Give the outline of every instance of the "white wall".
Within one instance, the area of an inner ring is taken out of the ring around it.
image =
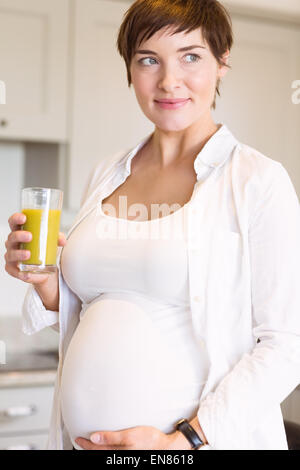
[[[221,2],[230,9],[238,8],[251,9],[252,11],[256,10],[259,12],[269,12],[270,16],[277,17],[281,16],[292,20],[299,21],[300,19],[300,0],[225,0],[221,0]]]
[[[18,209],[19,211],[21,200],[20,198],[21,194],[21,189],[23,184],[24,168],[24,162],[25,158],[24,151],[24,147],[22,143],[8,142],[0,142],[0,225],[6,225],[8,217]]]
[[[4,268],[5,264],[4,256],[6,249],[5,242],[10,231],[8,220],[9,216],[20,210],[21,204],[21,191],[23,183],[24,167],[24,147],[22,143],[4,142],[0,142],[0,237],[0,294],[1,298],[0,309],[0,316],[5,315],[19,315],[25,292],[26,292],[28,285],[19,280],[13,278],[7,274]]]
[[[225,6],[229,8],[229,10],[233,11],[237,9],[240,11],[249,11],[269,14],[270,17],[279,17],[289,19],[293,21],[300,22],[300,0],[219,0]],[[129,5],[133,4],[135,0],[110,0],[113,1],[121,1]]]

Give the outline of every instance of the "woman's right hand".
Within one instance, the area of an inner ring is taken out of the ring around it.
[[[33,285],[43,287],[51,280],[51,285],[53,285],[53,274],[46,274],[28,273],[20,271],[18,264],[30,257],[30,251],[20,249],[20,243],[29,242],[32,238],[32,233],[21,229],[21,226],[26,222],[26,215],[22,213],[14,213],[8,220],[11,231],[8,236],[5,245],[7,250],[4,256],[6,262],[5,267],[6,272],[10,275],[25,282],[35,284]],[[64,246],[66,243],[66,239],[64,233],[59,232],[58,246]],[[55,276],[58,281],[58,271],[55,271]]]

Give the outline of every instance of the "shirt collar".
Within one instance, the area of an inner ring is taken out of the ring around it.
[[[202,175],[202,170],[208,167],[213,168],[219,168],[225,163],[238,143],[238,141],[224,124],[219,124],[219,128],[215,134],[208,140],[200,152],[199,152],[194,161],[194,167],[198,180]],[[142,139],[142,141],[122,159],[120,163],[123,171],[123,176],[126,177],[131,173],[131,162],[133,158],[137,153],[146,143],[150,139],[154,132]]]

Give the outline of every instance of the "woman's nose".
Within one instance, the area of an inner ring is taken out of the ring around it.
[[[182,80],[180,76],[176,71],[169,69],[162,72],[162,75],[159,80],[158,86],[159,88],[164,90],[167,92],[169,92],[176,88],[180,87],[181,85]]]

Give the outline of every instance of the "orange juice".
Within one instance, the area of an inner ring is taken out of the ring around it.
[[[30,250],[31,254],[29,259],[22,261],[23,264],[32,265],[39,265],[43,264],[48,265],[56,265],[57,252],[59,232],[61,210],[50,209],[47,211],[43,209],[23,209],[22,213],[26,215],[26,221],[22,228],[24,230],[32,233],[32,241],[25,243],[21,243],[21,249]]]

